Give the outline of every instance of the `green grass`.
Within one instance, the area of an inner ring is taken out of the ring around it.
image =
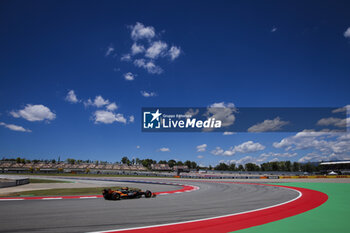
[[[78,195],[101,195],[103,189],[108,188],[116,190],[116,189],[120,189],[122,187],[92,187],[90,188],[72,188],[66,189],[68,188],[56,189],[36,190],[30,191],[26,191],[8,194],[6,197],[11,197],[30,196],[57,196]],[[131,188],[129,187],[130,190],[140,190],[136,188]]]
[[[65,181],[57,180],[41,179],[29,179],[29,182],[32,183],[73,183],[70,181]]]
[[[350,190],[350,183],[277,183],[281,185],[306,188],[320,191],[327,194],[329,197],[328,201],[321,206],[301,214],[274,222],[238,231],[240,233],[309,233],[313,232],[322,233],[329,233],[334,232],[341,233],[350,232]]]

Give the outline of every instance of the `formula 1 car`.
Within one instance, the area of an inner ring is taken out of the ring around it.
[[[143,196],[146,198],[156,197],[156,194],[148,190],[144,191],[139,191],[131,190],[130,191],[128,187],[125,187],[120,190],[118,190],[104,189],[102,193],[104,198],[104,199],[109,200],[131,199],[136,198],[140,198]]]

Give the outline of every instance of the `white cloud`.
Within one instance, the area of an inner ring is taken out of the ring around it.
[[[228,135],[232,135],[236,133],[234,132],[226,131],[222,134],[227,136]]]
[[[224,150],[220,147],[216,147],[215,149],[211,151],[211,154],[216,155],[222,155],[231,156],[235,154],[235,153],[232,147],[228,150],[224,151],[226,150]]]
[[[124,125],[127,121],[125,117],[124,118],[123,114],[117,113],[119,114],[115,114],[115,121],[117,122],[124,123]]]
[[[266,149],[265,148],[265,146],[259,143],[255,143],[252,141],[248,141],[239,145],[232,147],[227,150],[226,150],[221,149],[223,148],[217,147],[210,152],[215,155],[232,156],[236,154],[237,153],[242,153],[242,154],[255,152]]]
[[[252,141],[248,141],[234,147],[234,149],[236,152],[245,153],[255,152],[258,151],[266,149],[264,148],[266,147],[259,143],[255,143]]]
[[[314,152],[310,152],[312,153],[309,153],[305,156],[302,157],[297,161],[301,163],[311,162],[315,162],[328,161],[340,159],[341,160],[350,159],[350,155],[349,157],[340,157],[335,154],[325,155],[321,155]]]
[[[350,124],[350,118],[338,118],[330,117],[328,118],[324,118],[320,119],[317,123],[317,125],[324,126],[329,126],[331,125],[343,128],[346,127],[347,127],[348,124]]]
[[[217,102],[219,103],[214,103],[211,105],[210,106],[210,107],[215,108],[235,108],[235,107],[234,103],[229,103],[221,102]]]
[[[264,153],[257,157],[249,156],[242,157],[241,159],[235,160],[230,160],[224,161],[226,160],[221,160],[221,162],[224,162],[228,164],[234,163],[237,164],[243,164],[241,165],[248,163],[260,164],[268,161],[269,162],[279,161],[279,158],[287,158],[296,157],[297,155],[297,153],[278,153],[270,152],[268,153]],[[270,157],[275,157],[273,158],[269,160]]]
[[[118,108],[118,104],[117,106],[116,102],[112,102],[107,99],[103,98],[101,95],[97,95],[93,101],[90,98],[82,103],[86,106],[84,107],[93,106],[100,109],[98,110],[97,110],[93,113],[92,118],[93,119],[95,124],[102,123],[107,124],[111,124],[115,122],[123,123],[125,124],[134,122],[134,116],[131,116],[127,117],[120,113],[115,113],[115,112]],[[101,109],[104,108],[103,110]]]
[[[140,149],[140,146],[138,145],[135,147],[138,149]]]
[[[197,148],[197,152],[205,152],[207,147],[207,144],[201,144],[203,145],[199,145],[195,148]]]
[[[144,59],[137,59],[134,61],[134,65],[137,67],[140,67],[146,69],[149,73],[154,74],[161,74],[163,72],[162,68],[154,64],[155,63],[151,61],[147,61]]]
[[[344,134],[340,136],[339,136],[338,140],[344,141],[349,140],[350,142],[350,133],[345,133],[347,134]]]
[[[242,158],[237,160],[232,160],[225,162],[231,164],[233,163],[236,164],[243,164],[241,165],[248,163],[253,163],[257,164],[258,162],[257,163],[257,158],[250,156],[246,156]]]
[[[229,103],[219,102],[220,103],[215,103],[211,105],[207,108],[207,113],[208,118],[214,118],[217,120],[221,120],[222,126],[224,127],[229,126],[233,124],[235,120],[234,112],[236,111],[235,106],[233,103]]]
[[[93,105],[93,100],[92,102],[90,98],[86,101],[84,101],[84,105],[85,107]]]
[[[95,123],[101,123],[110,124],[115,122],[115,114],[109,111],[99,110],[95,112]]]
[[[346,31],[344,33],[344,37],[346,38],[350,38],[350,27],[348,27]]]
[[[124,114],[116,114],[112,112],[103,110],[99,110],[94,113],[95,123],[101,123],[110,124],[115,122],[126,123],[126,118],[122,115]]]
[[[339,159],[347,157],[350,157],[350,138],[349,133],[343,133],[321,132],[314,132],[304,131],[296,134],[296,135],[285,138],[278,142],[273,143],[273,146],[277,148],[283,148],[287,151],[290,151],[312,149],[317,153],[323,156],[328,156],[333,153],[333,157],[335,157]]]
[[[229,149],[229,150],[224,151],[222,155],[225,156],[232,156],[237,152],[233,149]]]
[[[107,107],[107,110],[113,111],[117,109],[118,107],[114,101],[113,103],[111,103],[108,105],[107,105],[106,109]]]
[[[185,115],[193,117],[197,115],[198,115],[199,111],[199,109],[195,109],[195,110],[191,108],[186,112],[185,112],[184,116]]]
[[[17,111],[11,111],[10,113],[13,117],[18,118],[22,117],[23,118],[29,121],[38,121],[49,120],[53,120],[56,118],[56,114],[55,114],[47,107],[43,105],[35,105],[27,104],[25,108]]]
[[[144,68],[146,63],[145,59],[137,59],[134,61],[134,65],[138,67],[143,67]]]
[[[173,45],[169,48],[168,43],[157,38],[156,33],[154,27],[150,26],[146,26],[139,22],[132,26],[128,26],[131,30],[131,37],[133,41],[130,51],[128,53],[121,56],[121,61],[131,61],[133,60],[133,64],[137,67],[146,69],[148,73],[153,74],[160,74],[164,71],[160,66],[156,64],[155,60],[160,58],[169,57],[171,61],[172,61],[179,57],[182,52],[180,47]],[[135,59],[132,58],[135,56]]]
[[[345,112],[349,111],[350,113],[350,105],[347,105],[341,108],[338,108],[332,111],[332,113],[338,113]]]
[[[199,159],[203,159],[205,157],[201,155],[198,155],[197,158]]]
[[[67,101],[71,103],[76,103],[80,101],[78,100],[76,95],[74,91],[75,90],[70,90],[67,94],[66,98],[64,99]]]
[[[234,163],[235,164],[240,164],[245,165],[243,164],[249,163],[260,164],[266,162],[269,157],[267,156],[263,156],[261,155],[257,157],[250,156],[246,156],[241,158],[237,160],[229,160],[224,163],[230,164]],[[271,162],[277,159],[278,161],[278,158],[277,158],[270,160]]]
[[[328,135],[330,134],[326,132],[312,132],[305,130],[306,131],[298,132],[296,135],[282,139],[280,142],[274,142],[273,145],[276,148],[284,148],[287,150],[289,150],[293,148],[296,149],[304,149],[321,146],[321,144],[325,144],[327,142],[324,140],[315,140],[319,137],[320,137]]]
[[[101,96],[96,96],[94,101],[94,105],[97,107],[101,107],[106,105],[109,104],[109,100],[106,99],[106,100]]]
[[[115,49],[114,49],[113,45],[110,45],[107,49],[105,55],[106,57],[110,55],[114,52]]]
[[[91,105],[96,107],[99,108],[109,104],[110,103],[109,100],[106,99],[106,100],[100,95],[95,97],[94,101],[91,101],[91,99],[89,99],[86,101],[84,103],[85,106],[89,106]]]
[[[142,53],[146,50],[145,49],[143,45],[138,45],[135,41],[135,44],[134,42],[131,48],[131,51],[132,55],[136,55],[137,54]]]
[[[289,122],[287,121],[283,121],[278,117],[274,118],[276,119],[271,120],[267,119],[260,123],[254,125],[249,128],[248,127],[248,132],[261,132],[276,131],[280,130],[282,127],[283,126],[289,124]]]
[[[156,59],[160,56],[164,56],[168,46],[167,43],[166,43],[162,41],[156,41],[151,44],[151,45],[146,51],[145,57],[152,59]]]
[[[165,152],[170,152],[170,149],[165,147],[161,147],[163,148],[158,149],[158,151]]]
[[[214,155],[221,155],[225,152],[224,151],[221,147],[216,147],[215,149],[210,152]]]
[[[131,61],[131,55],[129,54],[125,54],[123,55],[122,55],[120,60],[123,61]]]
[[[25,132],[33,132],[29,129],[25,129],[24,127],[12,124],[7,124],[3,122],[0,122],[0,125],[5,127],[9,129],[14,131]]]
[[[298,154],[296,152],[292,153],[284,152],[286,153],[280,153],[270,152],[268,153],[264,153],[259,156],[262,157],[278,157],[289,158],[296,157]]]
[[[137,22],[134,26],[130,26],[131,30],[131,38],[136,41],[142,39],[152,39],[155,35],[155,31],[154,27],[150,26],[145,27],[142,23]]]
[[[141,95],[145,97],[153,97],[157,95],[155,92],[153,92],[141,91]]]
[[[172,61],[176,59],[178,56],[179,58],[180,52],[181,54],[181,49],[179,47],[173,46],[169,49],[168,53],[170,57],[170,58]]]
[[[133,81],[135,79],[136,75],[130,72],[126,73],[124,75],[125,80],[129,81]]]

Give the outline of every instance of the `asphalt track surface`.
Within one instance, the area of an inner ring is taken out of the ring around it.
[[[165,195],[150,199],[135,199],[116,201],[107,201],[101,198],[97,199],[47,200],[4,201],[0,203],[0,232],[81,232],[101,231],[170,223],[206,218],[252,210],[285,202],[297,197],[298,193],[292,190],[278,187],[242,184],[214,183],[187,181],[175,181],[179,183],[200,186],[199,190],[187,193]],[[154,184],[123,183],[143,189],[149,189],[155,192],[179,189],[179,186],[173,186]],[[172,179],[165,182],[175,182]],[[159,182],[163,180],[155,179]]]

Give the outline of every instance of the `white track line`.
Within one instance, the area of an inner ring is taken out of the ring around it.
[[[63,199],[62,197],[58,197],[58,198],[42,198],[41,200],[60,200],[60,199]],[[40,199],[39,199],[40,200]]]
[[[158,196],[162,195],[177,194],[188,192],[190,192],[195,191],[201,189],[197,186],[188,185],[182,184],[166,183],[162,183],[160,184],[169,185],[185,186],[189,186],[193,188],[192,190],[180,191],[172,193],[164,193],[158,194]],[[0,201],[8,201],[25,200],[56,200],[67,199],[71,199],[71,198],[57,197],[51,197],[53,198],[48,197],[44,198],[34,199],[24,199],[26,198],[20,199],[1,199],[0,197]],[[86,197],[81,197],[73,198],[74,199],[88,199],[99,198],[96,196],[88,196]],[[144,183],[144,181],[139,181],[140,183]],[[136,181],[135,183],[137,183]]]

